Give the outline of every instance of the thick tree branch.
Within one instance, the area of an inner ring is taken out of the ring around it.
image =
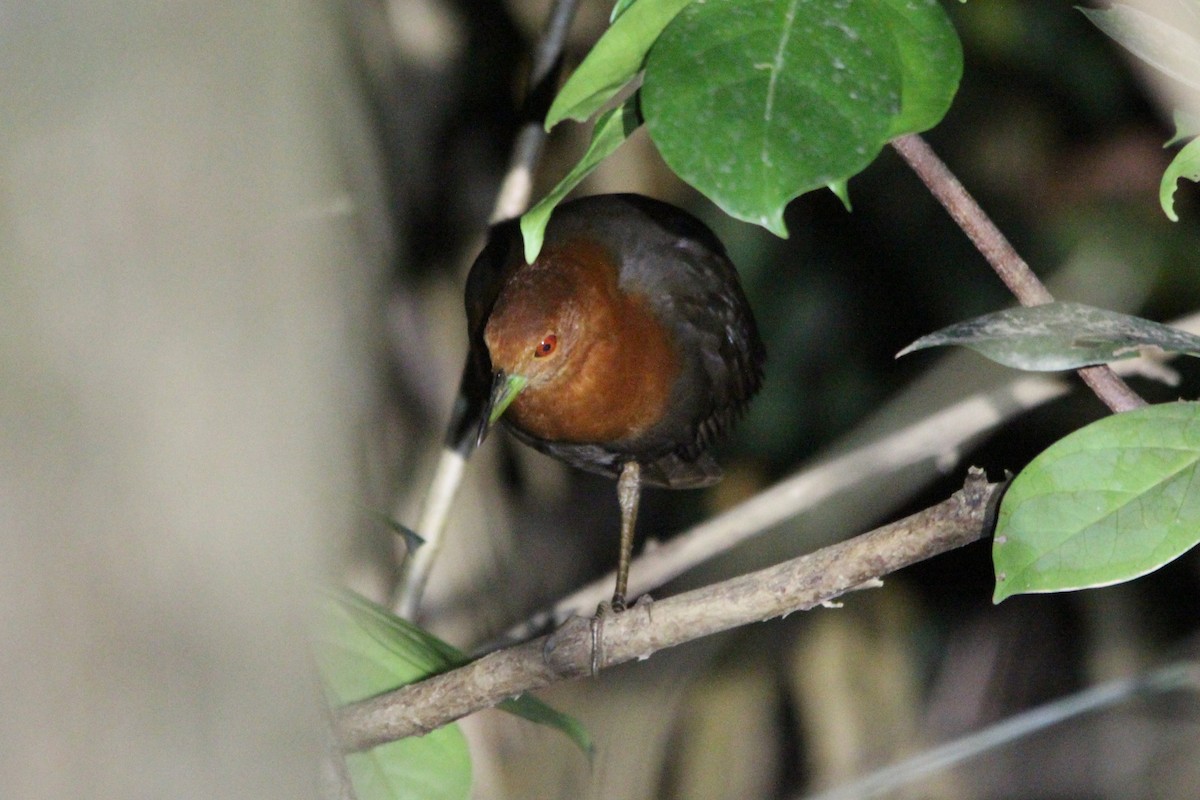
[[[1001,279],[1022,305],[1031,306],[1052,302],[1054,298],[965,188],[919,135],[912,134],[893,139],[892,146],[917,174],[931,192],[981,252]],[[1129,410],[1145,406],[1146,402],[1108,367],[1103,365],[1079,369],[1078,374],[1100,399],[1114,412]]]
[[[814,607],[894,571],[982,538],[990,527],[990,515],[1001,485],[988,483],[981,471],[972,470],[964,487],[946,501],[897,522],[784,563],[659,601],[641,603],[620,615],[607,614],[596,620],[573,617],[550,635],[487,655],[468,665],[339,710],[336,716],[339,737],[347,751],[358,751],[431,730],[511,697],[558,681],[586,676],[594,669],[648,657],[656,651],[728,629]]]

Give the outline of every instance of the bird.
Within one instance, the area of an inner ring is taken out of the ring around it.
[[[469,273],[465,291],[469,350],[447,444],[467,454],[481,443],[498,419],[520,441],[576,468],[617,479],[621,521],[617,578],[610,608],[624,611],[638,506],[642,485],[680,489],[706,487],[720,480],[721,471],[708,450],[742,414],[762,385],[765,348],[736,270],[719,238],[695,216],[673,205],[636,194],[603,194],[583,197],[560,205],[550,217],[539,256],[527,264],[517,219],[493,226]]]

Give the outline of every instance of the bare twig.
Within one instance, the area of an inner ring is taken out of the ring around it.
[[[964,488],[942,503],[868,533],[775,566],[659,601],[639,604],[624,613],[590,620],[575,616],[550,635],[491,654],[457,669],[337,711],[339,740],[354,752],[426,732],[511,697],[559,681],[588,675],[592,670],[647,657],[656,651],[728,629],[814,607],[881,576],[984,537],[999,484],[989,484],[981,471],[972,470]]]
[[[1052,302],[1054,298],[969,193],[920,136],[911,134],[894,139],[891,144],[915,172],[984,256],[1002,280],[1022,305],[1031,306]],[[1078,373],[1084,381],[1113,412],[1124,411],[1145,406],[1146,402],[1105,365],[1079,369]]]
[[[493,208],[492,221],[496,222],[516,216],[528,205],[532,188],[532,177],[546,137],[542,122],[552,93],[567,34],[579,0],[556,0],[535,50],[523,123],[514,143],[507,172]],[[417,529],[426,542],[407,557],[392,601],[399,616],[415,620],[431,570],[441,549],[448,513],[461,484],[466,456],[452,447],[443,447],[428,491],[424,499]]]
[[[442,548],[446,523],[452,503],[461,483],[467,458],[453,448],[445,447],[441,450],[434,475],[424,499],[416,529],[424,540],[423,544],[407,553],[394,607],[398,615],[409,620],[415,619],[433,566]]]
[[[1192,661],[1170,664],[1145,674],[1101,684],[1023,712],[976,732],[922,752],[910,758],[814,796],[808,796],[808,800],[860,800],[896,790],[937,772],[954,766],[966,760],[1084,714],[1097,712],[1139,697],[1183,690],[1200,692],[1200,665]]]

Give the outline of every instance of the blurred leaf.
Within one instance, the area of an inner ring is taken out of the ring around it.
[[[330,695],[337,705],[353,702],[402,686],[454,666],[436,647],[429,646],[428,636],[359,596],[346,592],[325,595],[320,603],[315,648],[318,665]],[[421,737],[414,737],[376,747],[368,752],[348,755],[346,760],[359,800],[392,800],[403,797],[424,800],[459,800],[468,797],[471,780],[471,763],[466,743],[457,725],[448,725]]]
[[[618,16],[559,91],[547,115],[545,126],[547,130],[565,119],[586,120],[607,103],[641,70],[646,54],[663,29],[692,0],[639,0]]]
[[[1000,504],[993,554],[997,579],[995,603],[1017,593],[1062,591],[1102,586],[1129,580],[1159,568],[1193,547],[1200,537],[1200,403],[1189,402],[1157,405],[1109,416],[1067,436],[1043,452],[1016,477]]]
[[[897,358],[917,350],[942,345],[965,345],[994,361],[1013,368],[1034,371],[1060,371],[1135,357],[1143,347],[1158,347],[1165,351],[1200,355],[1200,337],[1149,320],[1075,303],[1056,302],[1037,306],[1014,308],[986,315],[949,326],[915,341],[897,354]]]
[[[1106,9],[1078,8],[1098,28],[1143,61],[1171,77],[1191,87],[1200,89],[1200,42],[1197,38],[1165,21],[1129,4],[1117,3]]]
[[[327,592],[321,611],[324,615],[318,650],[318,660],[335,701],[340,704],[357,701],[469,663],[470,659],[453,646],[398,617],[385,608],[349,591]],[[498,704],[498,708],[533,722],[557,729],[568,737],[590,758],[593,745],[586,730],[573,718],[558,711],[531,695],[524,695]],[[371,750],[369,755],[412,740],[407,739]],[[340,660],[339,653],[358,654],[350,660]],[[419,741],[431,738],[428,734]]]
[[[1167,217],[1173,222],[1177,222],[1179,218],[1174,208],[1174,197],[1179,179],[1185,178],[1194,182],[1200,181],[1200,137],[1185,145],[1167,167],[1160,184],[1160,203]]]
[[[1200,134],[1200,116],[1177,109],[1173,113],[1173,120],[1175,128],[1175,132],[1171,139],[1164,143],[1165,148],[1192,139]]]
[[[616,0],[610,14],[609,23],[611,24],[617,20],[636,0]]]
[[[843,182],[869,164],[890,137],[936,124],[948,106],[961,74],[961,45],[937,1],[872,0],[849,3],[800,3],[793,0],[714,0],[687,6],[662,33],[647,58],[643,89],[643,110],[650,135],[671,169],[734,217],[758,224],[781,236],[788,235],[781,216],[788,201],[806,191]]]
[[[605,112],[598,117],[593,127],[591,141],[580,161],[548,194],[522,216],[520,224],[525,246],[526,262],[532,264],[540,251],[543,242],[545,227],[554,208],[605,158],[617,149],[641,124],[636,94],[619,107]]]
[[[589,733],[580,722],[573,717],[558,711],[551,706],[530,695],[523,695],[503,702],[496,707],[534,723],[555,729],[569,738],[590,761],[594,755],[594,747]]]

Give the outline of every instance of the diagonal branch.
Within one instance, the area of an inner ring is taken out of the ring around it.
[[[914,133],[896,138],[890,144],[917,174],[930,191],[972,241],[1021,304],[1028,306],[1052,302],[1054,298],[979,205],[921,137]],[[1115,413],[1145,406],[1146,402],[1106,365],[1078,369],[1078,374],[1099,398]]]
[[[982,538],[991,528],[991,516],[1001,485],[988,483],[981,470],[972,469],[963,488],[944,502],[860,536],[774,566],[656,602],[640,603],[622,614],[600,616],[594,621],[575,616],[548,636],[493,653],[460,668],[341,709],[335,714],[339,738],[348,751],[360,751],[391,741],[425,733],[508,698],[562,680],[582,677],[597,669],[647,657],[656,651],[726,630],[813,607],[902,568]]]

